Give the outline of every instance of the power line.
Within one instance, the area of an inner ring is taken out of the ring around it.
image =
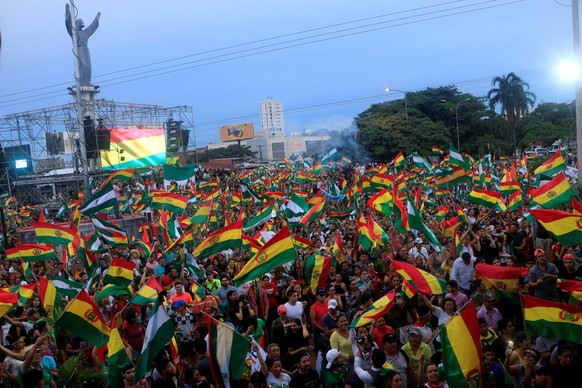
[[[440,10],[354,27],[309,36],[270,44],[215,56],[136,73],[101,81],[100,85],[110,86],[173,73],[199,67],[206,66],[247,57],[326,41],[390,28],[463,14],[493,8],[501,7],[525,1],[526,0],[516,0],[505,3],[486,6],[480,8],[464,9],[467,8],[496,2],[498,0],[488,0],[483,2]],[[358,22],[364,20],[372,20],[377,18],[416,11],[457,2],[458,1],[450,1],[433,6],[417,8],[369,18],[360,19],[353,21],[282,35],[275,37],[258,40],[254,42],[261,42],[305,33]],[[59,97],[65,94],[60,91],[53,91],[0,102],[0,108],[18,105]],[[389,23],[397,22],[403,20],[404,22],[392,25],[373,28],[361,31],[356,31],[334,36],[327,36],[339,33]],[[210,53],[252,44],[253,42],[249,42],[208,51],[203,53]],[[201,55],[203,52],[169,60],[157,62],[156,64],[174,61],[178,59]],[[150,64],[122,70],[106,74],[113,74],[154,65]],[[328,37],[295,44],[291,43],[324,36]],[[430,16],[439,13],[466,9],[464,10],[442,15]],[[257,50],[287,44],[286,46],[269,49],[256,52]],[[0,97],[15,96],[29,92],[20,92]],[[32,90],[37,91],[55,87],[51,86]],[[207,62],[196,65],[186,66],[197,62]],[[64,83],[54,86],[63,86],[68,84]],[[212,58],[217,60],[209,62]],[[406,21],[408,19],[419,19]],[[417,18],[427,16],[422,19]],[[237,54],[241,55],[231,57]]]
[[[320,27],[284,34],[256,40],[205,51],[168,59],[151,63],[127,68],[111,72],[96,75],[95,78],[111,75],[170,62],[202,55],[250,45],[267,41],[279,39],[291,36],[299,35],[310,32],[318,31],[334,27],[356,23],[363,21],[376,19],[384,17],[436,7],[462,1],[464,0],[454,0],[438,4],[401,11],[379,15],[371,17],[353,20],[348,22],[338,23]],[[68,85],[68,82],[65,82],[44,87],[33,89],[26,91],[12,93],[4,95],[0,95],[0,98],[8,97],[46,89]]]
[[[285,115],[299,113],[306,111],[323,109],[337,106],[348,105],[369,101],[380,101],[387,100],[387,94],[382,94],[380,95],[370,96],[338,101],[315,104],[306,106],[287,109],[284,110]],[[236,122],[242,120],[247,120],[259,118],[261,114],[250,114],[248,115],[244,115],[195,123],[195,127],[206,127],[220,124]],[[457,82],[446,83],[455,86],[466,86],[491,82],[495,75],[481,77]],[[541,73],[546,71],[546,68],[535,68],[531,69],[526,69],[517,72],[521,74],[532,75]],[[424,88],[418,88],[416,89],[408,90],[405,92],[414,92],[424,90]],[[439,87],[443,85],[434,85],[426,87]]]

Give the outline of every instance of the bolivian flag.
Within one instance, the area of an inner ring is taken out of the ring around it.
[[[300,223],[304,225],[306,225],[310,223],[311,222],[318,220],[326,204],[327,199],[327,195],[324,195],[318,202],[313,205],[305,215],[301,218]]]
[[[413,283],[417,290],[427,295],[439,295],[447,292],[446,285],[446,280],[439,278],[408,263],[396,261],[392,261],[392,263],[397,273],[398,273],[406,280]]]
[[[377,300],[370,306],[358,317],[354,319],[350,325],[351,328],[361,327],[373,322],[377,319],[384,316],[392,307],[395,299],[396,291],[397,290],[393,290]]]
[[[507,209],[504,201],[502,196],[498,193],[493,191],[487,190],[472,190],[469,194],[468,201],[475,204],[481,205],[487,208],[492,208],[494,207],[503,212]]]
[[[3,317],[12,307],[18,303],[18,297],[19,297],[17,293],[12,293],[4,291],[0,291],[0,317]]]
[[[111,129],[111,146],[110,150],[104,151],[100,151],[102,168],[104,170],[150,166],[160,165],[166,162],[166,146],[163,128],[132,128],[130,129],[120,128]],[[124,150],[123,154],[118,150]]]
[[[256,279],[277,267],[285,264],[296,259],[297,257],[293,241],[290,235],[288,228],[283,228],[264,245],[260,249],[255,256],[253,256],[236,276],[233,280],[237,287],[248,281]]]
[[[508,210],[510,211],[514,211],[518,209],[523,206],[523,199],[520,190],[517,190],[510,195],[507,200],[508,204]]]
[[[582,215],[578,215],[556,210],[536,209],[530,209],[529,212],[534,217],[546,228],[546,230],[553,234],[562,245],[578,245],[582,240]]]
[[[194,256],[204,258],[206,258],[213,254],[217,253],[230,248],[240,248],[242,235],[242,220],[239,221],[218,230],[209,235],[203,242],[198,245],[194,251]]]
[[[335,241],[333,245],[333,249],[332,250],[333,256],[338,263],[340,264],[347,260],[344,254],[344,248],[342,242],[342,237],[340,233],[338,233],[335,237]]]
[[[152,277],[140,288],[131,300],[131,304],[144,305],[151,302],[154,303],[158,298],[158,294],[163,291],[163,288],[159,282],[155,277]]]
[[[571,199],[571,205],[573,210],[573,214],[582,215],[582,203],[580,202],[573,196]]]
[[[63,227],[53,224],[37,222],[33,222],[33,226],[36,234],[38,243],[42,243],[58,245],[67,245],[72,242],[75,238],[75,233],[71,229]]]
[[[390,190],[384,189],[377,194],[370,198],[368,202],[368,206],[377,210],[388,216],[391,216],[391,209],[393,205],[393,198]]]
[[[101,187],[103,188],[117,180],[126,181],[124,182],[129,182],[135,173],[136,169],[124,169],[115,172],[110,175],[103,183]]]
[[[393,161],[394,166],[397,167],[401,167],[403,166],[405,162],[405,158],[402,152],[400,151],[395,157]]]
[[[53,323],[55,319],[59,317],[62,311],[63,306],[61,297],[52,281],[45,277],[39,277],[39,296],[42,304],[44,308],[47,312],[47,316],[49,323]]]
[[[566,169],[566,165],[564,160],[560,151],[557,151],[552,157],[535,169],[534,174],[539,175],[552,176]]]
[[[126,351],[125,345],[115,324],[114,325],[115,320],[112,320],[112,326],[110,329],[108,345],[108,359],[107,374],[108,386],[112,387],[119,386],[119,382],[123,381],[123,372],[131,363]]]
[[[436,220],[439,221],[443,220],[445,217],[445,216],[449,209],[448,207],[441,205],[440,205],[437,212],[436,216]]]
[[[432,146],[432,153],[435,154],[440,155],[444,155],[444,150],[436,146]]]
[[[178,214],[182,214],[187,206],[190,197],[174,193],[164,192],[155,192],[153,196],[151,204],[151,208],[158,209],[164,209],[171,212]]]
[[[48,246],[44,244],[18,244],[17,247],[19,254],[23,261],[28,262],[35,262],[47,260],[52,259],[56,259],[56,255],[53,249]]]
[[[116,258],[114,258],[111,263],[109,268],[103,280],[104,284],[114,284],[118,285],[125,286],[129,285],[133,281],[135,264],[131,262]]]
[[[538,188],[530,191],[530,194],[533,201],[544,208],[555,208],[556,206],[565,202],[569,202],[572,196],[575,195],[575,191],[571,187],[564,174],[560,173],[551,180]]]
[[[480,382],[482,369],[482,352],[476,310],[474,305],[471,301],[467,306],[460,314],[456,315],[452,318],[442,327],[441,332],[442,353],[443,357],[442,361],[447,381],[451,387],[476,387],[480,386]]]
[[[10,292],[14,293],[18,293],[18,299],[19,303],[23,304],[27,304],[28,300],[33,296],[37,286],[34,282],[30,284],[23,285],[19,284],[17,285],[10,290]]]
[[[535,336],[542,336],[555,337],[577,343],[582,343],[582,307],[548,301],[525,295],[521,295],[524,309],[524,318],[528,335]]]
[[[512,181],[509,181],[505,182],[501,182],[499,186],[501,194],[505,196],[509,195],[515,192],[516,191],[520,190],[520,183],[518,182]]]
[[[558,279],[558,286],[561,290],[570,294],[570,302],[574,299],[578,302],[574,303],[569,304],[575,304],[579,305],[582,300],[582,281],[572,280],[562,280]]]
[[[20,259],[22,270],[24,275],[24,279],[28,279],[32,276],[32,272],[28,264]]]
[[[318,288],[325,288],[330,269],[332,265],[332,258],[318,255],[307,257],[305,261],[305,277],[314,295],[315,295]]]
[[[453,169],[449,175],[436,178],[436,185],[437,189],[441,189],[454,186],[462,182],[466,182],[470,180],[470,177],[464,169],[460,167],[455,167],[457,168]]]
[[[10,260],[20,260],[20,256],[18,248],[14,247],[16,248],[10,248],[6,250],[7,259]]]
[[[297,235],[295,236],[293,236],[294,245],[300,249],[306,249],[310,247],[312,245],[310,240],[301,237]]]
[[[503,297],[511,302],[518,302],[519,284],[520,277],[528,274],[528,269],[521,267],[502,267],[480,263],[475,266],[475,276],[477,279],[481,279],[486,286],[493,289],[499,297]]]
[[[56,322],[60,326],[75,333],[94,346],[101,347],[108,343],[109,335],[109,328],[106,323],[93,300],[84,288],[83,288],[76,298],[68,304],[63,312]]]
[[[386,188],[392,188],[394,182],[394,178],[392,175],[386,174],[382,174],[378,173],[378,174],[373,175],[370,182],[373,187]]]
[[[199,302],[203,300],[206,296],[204,290],[204,288],[198,284],[194,282],[192,285],[190,290],[192,293],[196,302]]]

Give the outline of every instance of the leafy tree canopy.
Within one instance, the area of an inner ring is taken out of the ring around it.
[[[511,155],[515,143],[523,148],[534,141],[538,140],[549,146],[555,139],[567,139],[575,125],[573,104],[557,103],[541,103],[533,110],[528,112],[529,107],[535,102],[535,94],[529,91],[529,84],[511,72],[506,76],[495,78],[488,97],[480,97],[460,92],[456,86],[447,86],[406,93],[407,116],[405,109],[404,98],[372,105],[355,118],[356,133],[355,140],[361,146],[362,152],[368,155],[372,161],[390,161],[400,150],[407,154],[414,152],[426,155],[431,154],[431,146],[438,146],[446,151],[451,144],[457,146],[457,121],[461,147],[461,150],[477,156],[487,153],[495,153],[499,155]],[[494,110],[496,105],[500,105],[502,109],[499,113]]]

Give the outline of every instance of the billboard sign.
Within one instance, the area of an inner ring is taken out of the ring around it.
[[[238,124],[222,126],[219,128],[220,134],[220,141],[225,142],[243,140],[250,139],[254,138],[254,129],[252,123],[241,123],[243,124]]]

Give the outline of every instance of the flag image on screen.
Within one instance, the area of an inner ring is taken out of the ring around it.
[[[165,163],[166,157],[166,152],[164,132],[164,128],[157,128],[155,129],[111,129],[110,149],[105,151],[101,151],[101,161],[103,170],[130,168],[152,166]]]

